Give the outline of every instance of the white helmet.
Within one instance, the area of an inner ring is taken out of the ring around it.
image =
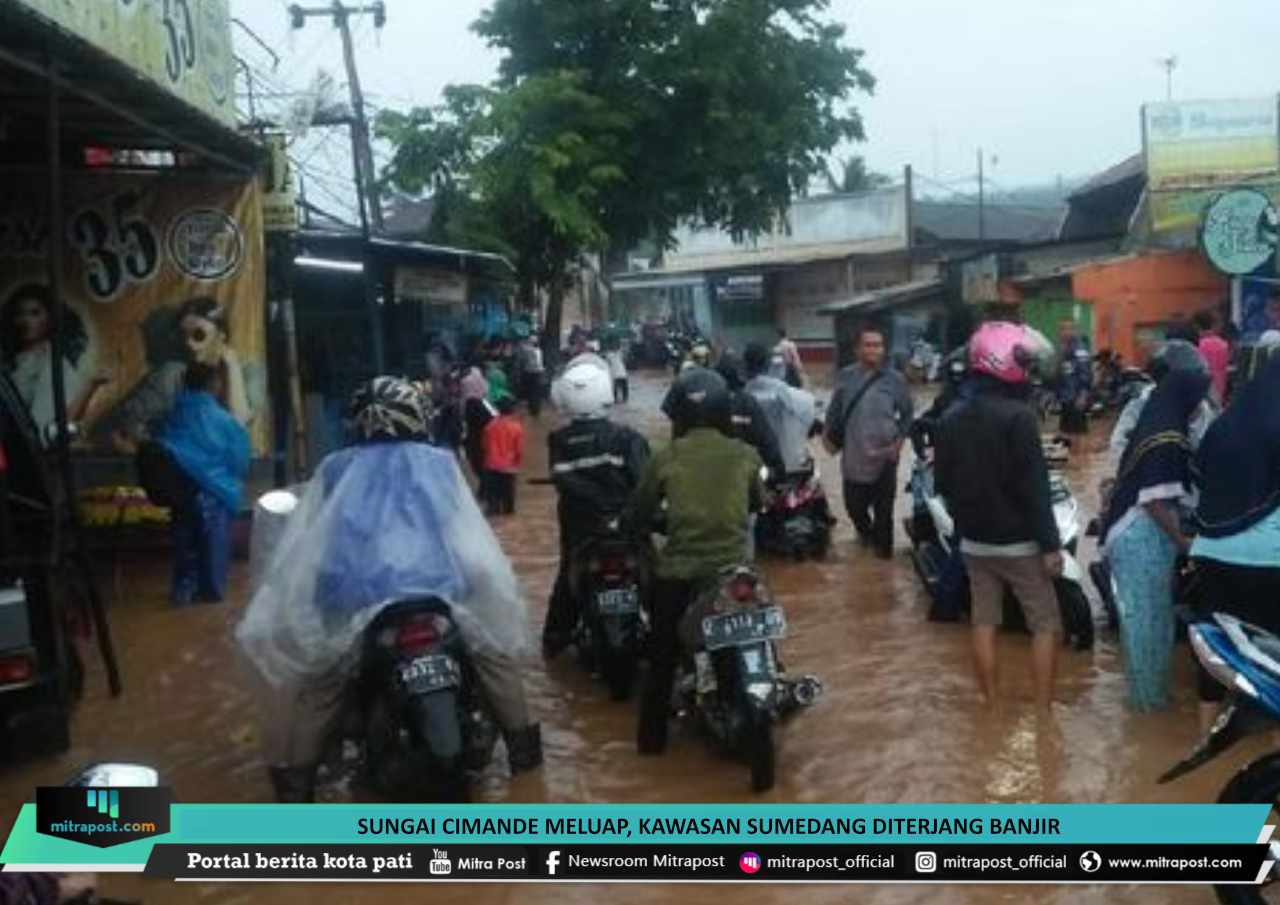
[[[562,376],[556,380],[552,388],[552,403],[559,409],[574,419],[589,419],[606,417],[614,401],[612,379],[608,369],[596,356],[580,356],[569,364]]]

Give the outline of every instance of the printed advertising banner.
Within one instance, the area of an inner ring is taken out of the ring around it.
[[[0,4],[15,4],[28,9],[104,51],[150,79],[154,83],[231,128],[235,126],[234,71],[228,0],[76,0],[0,0]]]
[[[176,174],[85,173],[66,179],[63,293],[63,370],[69,419],[81,425],[80,448],[101,453],[124,452],[155,429],[167,415],[192,362],[219,366],[223,401],[248,424],[256,456],[269,452],[265,357],[264,280],[260,191],[256,180],[241,182],[196,179]],[[0,358],[40,427],[54,421],[50,338],[54,302],[48,284],[49,220],[43,186],[23,186],[10,177],[0,195]]]
[[[1222,191],[1245,183],[1275,195],[1280,171],[1280,110],[1277,95],[1250,99],[1153,103],[1142,107],[1144,150],[1151,204],[1152,227],[1157,233],[1194,229],[1210,201]]]

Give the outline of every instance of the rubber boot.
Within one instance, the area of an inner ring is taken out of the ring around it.
[[[269,768],[270,776],[275,793],[277,803],[314,803],[316,766],[278,766]]]
[[[535,723],[516,731],[504,731],[504,738],[508,752],[509,767],[512,775],[540,767],[543,762],[543,755],[540,725]]]

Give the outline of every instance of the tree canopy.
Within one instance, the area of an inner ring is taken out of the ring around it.
[[[845,44],[845,27],[823,19],[828,0],[496,0],[473,28],[503,54],[499,78],[492,86],[453,86],[438,108],[381,114],[376,133],[395,147],[382,178],[403,191],[436,195],[438,228],[449,236],[513,254],[526,299],[535,285],[550,289],[554,303],[564,278],[579,253],[629,246],[649,238],[666,247],[683,219],[722,227],[739,236],[766,231],[815,176],[826,173],[826,158],[835,147],[864,137],[862,120],[850,100],[875,86],[858,50]]]

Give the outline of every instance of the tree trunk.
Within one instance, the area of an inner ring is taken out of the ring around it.
[[[562,332],[564,293],[564,275],[558,275],[550,281],[548,288],[548,300],[544,328],[544,356],[555,366],[560,365],[560,339]]]

